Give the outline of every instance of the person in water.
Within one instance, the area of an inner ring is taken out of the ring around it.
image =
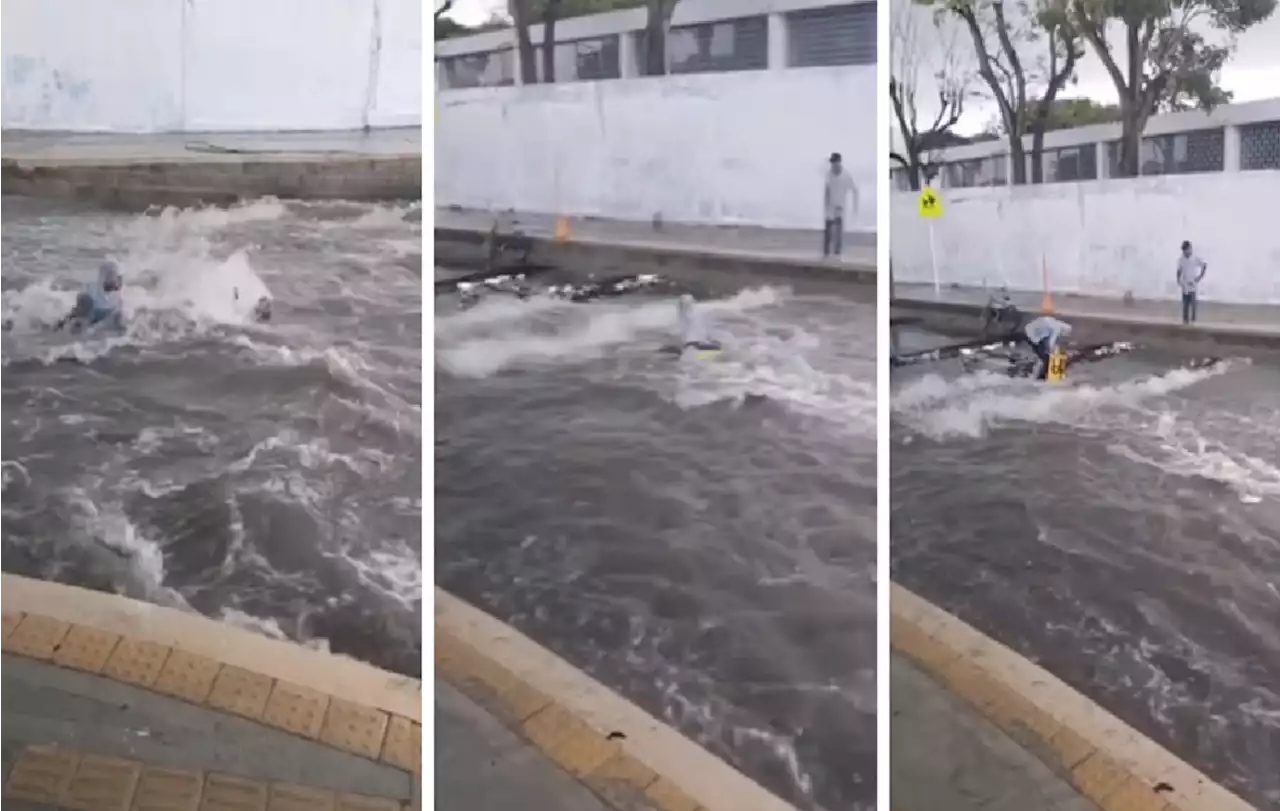
[[[97,281],[88,285],[78,294],[76,302],[71,311],[56,324],[56,329],[70,328],[76,330],[107,323],[118,328],[123,328],[123,313],[121,295],[123,282],[121,273],[117,264],[109,260],[102,263],[99,268]]]
[[[1050,358],[1063,340],[1071,334],[1072,326],[1048,315],[1038,317],[1025,325],[1022,330],[1023,337],[1035,353],[1039,361],[1036,379],[1042,381],[1047,380]]]
[[[720,344],[711,338],[701,314],[696,307],[696,302],[693,296],[689,294],[684,294],[679,297],[678,305],[679,323],[681,331],[681,341],[680,348],[682,352],[689,349],[706,351],[721,349]]]

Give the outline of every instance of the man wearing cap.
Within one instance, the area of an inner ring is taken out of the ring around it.
[[[105,261],[99,268],[97,281],[86,286],[85,290],[78,294],[75,306],[57,325],[58,330],[68,326],[75,330],[104,323],[109,323],[117,328],[123,328],[123,315],[120,296],[122,278],[118,265],[111,261]]]
[[[851,197],[854,211],[857,207],[857,189],[850,175],[843,169],[841,153],[832,153],[829,160],[830,170],[825,176],[824,195],[824,221],[823,258],[842,255],[845,204]]]

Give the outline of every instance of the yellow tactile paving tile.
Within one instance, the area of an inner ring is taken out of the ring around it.
[[[29,747],[23,751],[15,763],[5,784],[3,795],[5,799],[50,804],[55,804],[63,795],[73,776],[79,758],[76,753],[47,747]]]
[[[180,650],[174,649],[170,653],[151,689],[197,704],[203,704],[210,693],[221,666],[213,660]]]
[[[334,811],[336,802],[336,794],[332,791],[285,784],[276,784],[271,787],[267,807],[268,811]]]
[[[17,625],[3,640],[3,652],[16,654],[47,661],[52,658],[59,644],[70,629],[70,624],[59,620],[32,614],[26,614]]]
[[[199,811],[266,811],[270,788],[268,783],[220,774],[210,774],[205,779]]]
[[[891,645],[895,651],[911,660],[1067,778],[1073,786],[1103,811],[1256,811],[1138,733],[1126,727],[1091,702],[1058,683],[1044,671],[898,585],[892,584]],[[1176,797],[1154,790],[1158,781],[1181,786]],[[1170,772],[1168,781],[1153,778],[1161,769]]]
[[[70,811],[291,811],[403,811],[409,803],[386,798],[336,793],[331,790],[243,778],[224,774],[154,768],[140,762],[49,747],[28,747],[21,752],[4,787],[4,799],[37,803]]]
[[[132,811],[198,811],[203,787],[203,776],[200,772],[153,768],[146,768],[140,778]]]
[[[233,666],[222,666],[216,676],[207,700],[207,706],[255,720],[261,719],[272,691],[273,681],[270,677]]]
[[[380,759],[384,762],[407,771],[416,772],[420,770],[422,760],[421,749],[421,725],[400,716],[391,716]]]
[[[525,736],[539,749],[563,769],[576,777],[582,777],[599,767],[619,751],[621,747],[616,743],[608,741],[559,704],[552,704],[527,720],[522,727]]]
[[[0,639],[7,640],[10,634],[23,618],[23,614],[18,612],[6,613],[2,614],[3,626],[3,634]]]
[[[645,796],[656,811],[696,811],[698,807],[696,802],[691,798],[678,786],[663,776],[656,781],[646,789]]]
[[[321,731],[320,740],[343,751],[376,760],[381,752],[382,744],[389,722],[389,717],[387,713],[350,702],[332,698]]]
[[[110,655],[101,674],[115,680],[150,688],[155,684],[172,650],[170,647],[151,642],[122,638]]]
[[[100,673],[120,640],[121,635],[77,625],[73,625],[58,646],[52,658],[54,664],[94,673]]]
[[[329,695],[283,681],[276,681],[272,690],[262,717],[263,722],[304,737],[314,739],[319,736],[330,701]],[[411,771],[418,765],[416,761],[400,768]]]
[[[642,807],[642,802],[638,799],[643,796],[645,790],[657,781],[657,774],[649,767],[627,754],[619,752],[583,777],[583,781],[591,790],[614,808]]]
[[[78,766],[68,785],[61,804],[78,811],[129,811],[142,770],[140,763],[114,758],[91,755],[85,755],[80,758]]]

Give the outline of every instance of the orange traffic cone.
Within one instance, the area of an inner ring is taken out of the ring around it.
[[[1044,291],[1042,301],[1042,312],[1045,314],[1053,314],[1053,308],[1049,286],[1047,267],[1047,263],[1042,255],[1042,279]]]
[[[568,218],[561,216],[556,217],[554,231],[554,240],[557,242],[566,242],[570,240],[571,236]]]

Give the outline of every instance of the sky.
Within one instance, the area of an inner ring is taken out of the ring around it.
[[[1247,31],[1237,39],[1237,52],[1219,76],[1222,86],[1235,93],[1234,101],[1241,102],[1280,96],[1280,11],[1264,22]],[[891,0],[895,23],[903,25],[901,14],[912,14],[909,24],[914,31],[920,61],[917,96],[921,101],[936,97],[936,85],[932,75],[947,62],[946,54],[949,50],[967,67],[973,67],[973,45],[957,28],[944,27],[941,31],[935,27],[931,13],[908,0]],[[1116,91],[1102,64],[1087,44],[1086,55],[1079,65],[1076,84],[1068,86],[1060,95],[1070,97],[1088,97],[1103,103],[1116,103]],[[962,134],[973,134],[985,128],[996,116],[995,104],[985,99],[975,98],[955,131]],[[922,126],[932,122],[928,110],[921,109]],[[976,78],[971,86],[975,90],[983,90],[986,84]],[[955,47],[948,48],[954,36]]]

